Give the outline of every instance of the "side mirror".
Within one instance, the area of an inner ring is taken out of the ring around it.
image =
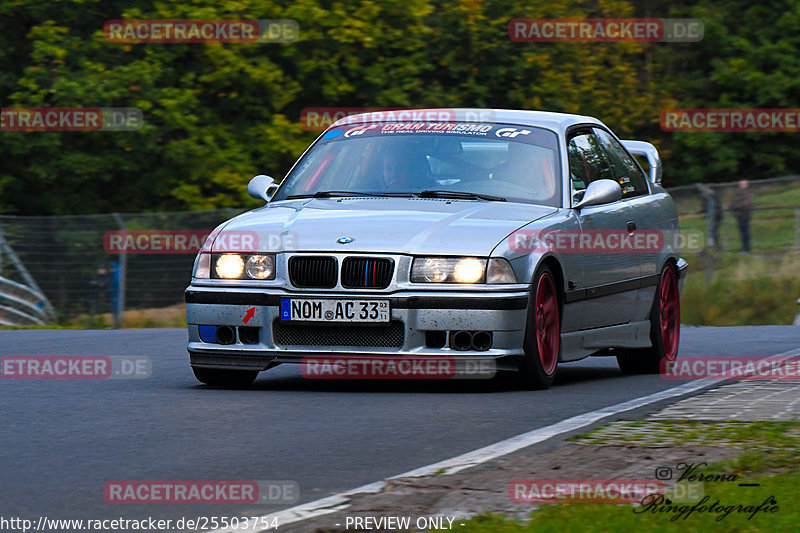
[[[264,175],[258,175],[251,179],[248,185],[248,193],[251,197],[269,202],[272,195],[278,186],[271,177]]]
[[[652,144],[643,141],[627,140],[622,140],[621,143],[632,155],[638,155],[646,158],[649,166],[649,179],[654,184],[660,185],[662,180],[662,165],[658,151]]]
[[[579,210],[584,207],[610,203],[618,201],[622,196],[622,188],[616,181],[608,179],[600,179],[590,183],[586,189],[582,199],[573,207]]]

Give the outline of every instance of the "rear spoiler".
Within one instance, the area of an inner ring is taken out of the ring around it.
[[[649,167],[649,178],[652,183],[660,185],[662,178],[662,166],[658,151],[652,144],[643,141],[629,140],[622,140],[621,143],[631,154],[646,157]]]

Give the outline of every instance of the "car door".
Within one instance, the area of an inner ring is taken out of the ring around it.
[[[601,244],[611,242],[606,237],[612,233],[618,237],[625,234],[631,220],[631,207],[624,199],[607,204],[585,207],[576,212],[582,237],[588,236],[591,247],[574,252],[580,256],[582,277],[578,280],[569,280],[571,287],[567,295],[567,302],[574,301],[579,330],[628,323],[634,315],[633,308],[637,293],[635,285],[640,270],[639,259],[635,253],[615,250]],[[593,181],[600,179],[615,179],[608,158],[592,128],[574,131],[568,136],[567,147],[570,169],[571,194],[572,206],[579,201],[585,188]]]
[[[661,237],[658,225],[658,202],[650,193],[646,175],[624,148],[609,132],[599,128],[592,129],[606,154],[613,173],[623,189],[623,199],[629,206],[631,219],[633,223],[633,233],[648,237],[637,242],[645,242],[644,247],[636,248],[639,255],[639,277],[645,277],[658,273],[658,266],[659,253],[661,246],[651,246],[654,240],[649,237]]]
[[[650,243],[658,239],[656,246],[647,245],[638,252],[640,266],[639,275],[641,283],[637,296],[634,320],[646,320],[649,315],[660,274],[660,270],[669,252],[676,245],[677,229],[673,224],[673,215],[666,200],[668,195],[664,192],[654,193],[650,190],[649,182],[644,172],[622,145],[609,133],[597,127],[595,132],[608,157],[616,177],[623,187],[623,200],[629,205],[636,232],[642,237],[643,232]]]

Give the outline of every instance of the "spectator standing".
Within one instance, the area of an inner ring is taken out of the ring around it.
[[[746,179],[739,182],[739,187],[730,204],[730,209],[736,219],[742,242],[742,252],[747,253],[751,252],[750,241],[750,221],[752,213],[753,201],[753,195],[749,187],[749,183]]]
[[[700,183],[696,185],[703,196],[703,211],[707,219],[708,235],[706,241],[707,246],[718,251],[721,251],[721,242],[719,236],[719,230],[723,215],[722,204],[718,194],[712,188],[705,184]]]
[[[107,293],[110,282],[110,276],[107,267],[101,264],[97,266],[96,276],[89,282],[92,288],[94,293],[91,298],[90,303],[90,307],[91,315],[100,314],[104,313]]]
[[[121,327],[122,319],[121,309],[119,309],[120,285],[120,277],[121,273],[118,261],[111,261],[111,273],[109,287],[109,295],[111,307],[111,311],[115,326],[116,327]]]

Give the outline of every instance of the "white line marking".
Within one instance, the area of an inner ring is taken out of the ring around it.
[[[461,455],[390,477],[388,480],[411,477],[420,477],[434,474],[447,475],[461,471],[541,442],[562,434],[574,431],[614,415],[660,401],[687,394],[729,380],[720,379],[716,380],[698,380],[642,397],[573,417],[551,425],[524,433],[496,443]],[[267,515],[271,518],[277,518],[277,523],[281,526],[344,510],[349,507],[350,496],[362,493],[379,493],[387,486],[386,481],[378,481],[337,494]],[[209,533],[257,533],[267,529],[247,529],[231,530],[216,530]],[[777,354],[773,357],[800,355],[800,349]]]

